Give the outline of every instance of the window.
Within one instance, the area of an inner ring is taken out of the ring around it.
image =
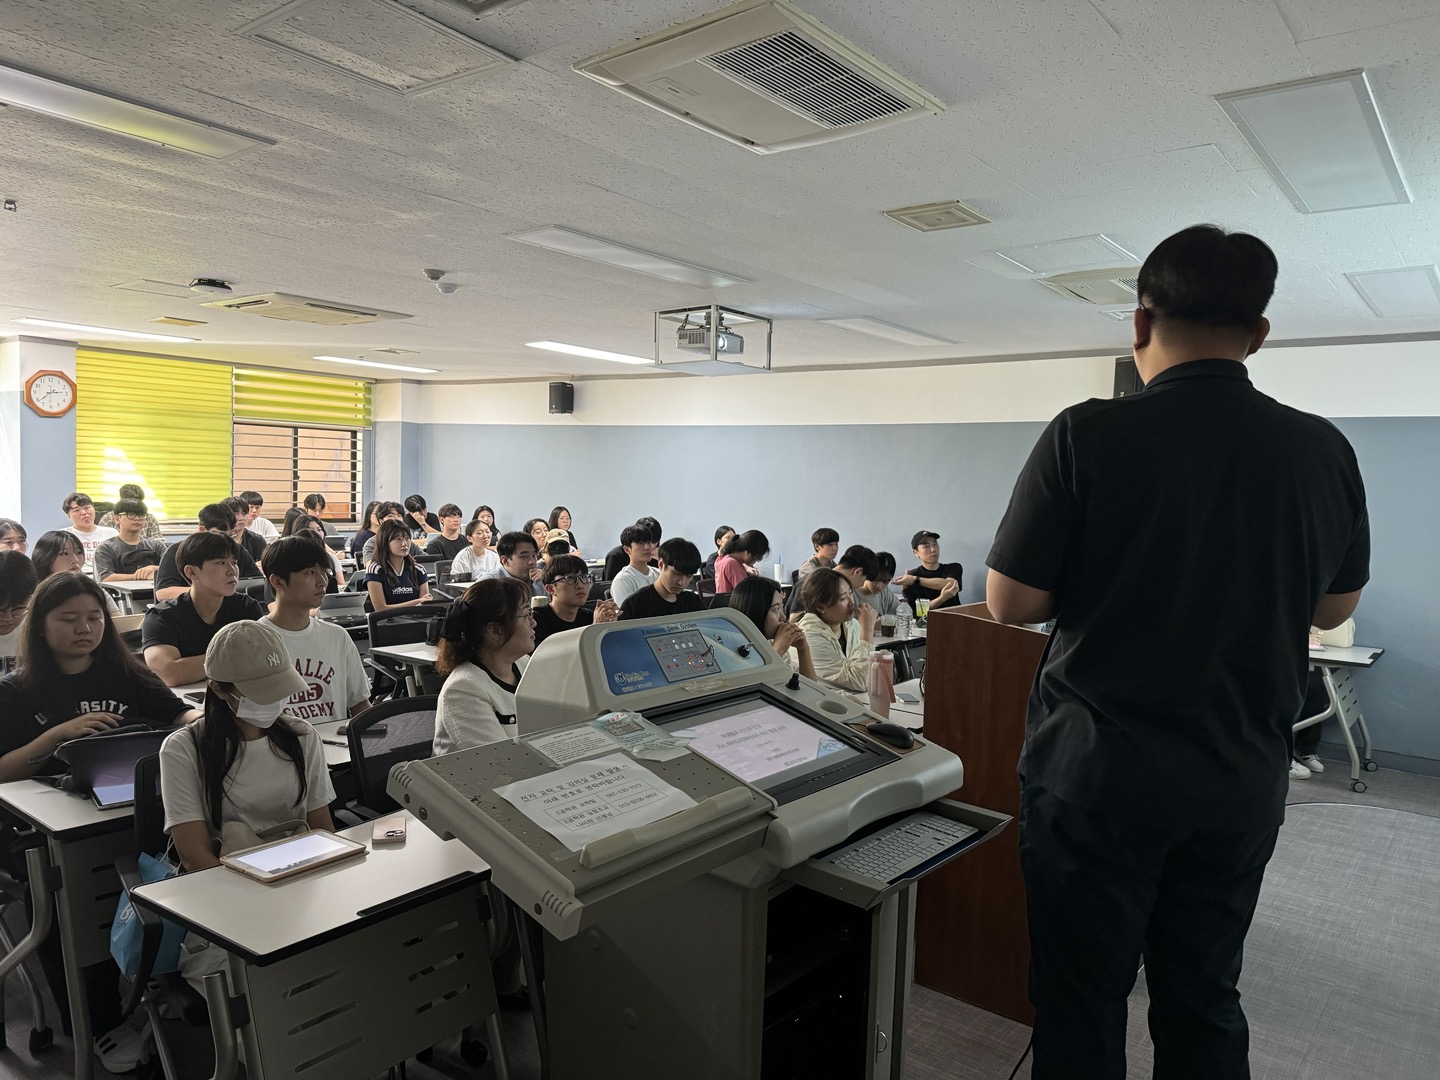
[[[236,490],[256,490],[265,498],[266,516],[278,520],[286,509],[299,503],[308,494],[317,492],[326,498],[325,520],[352,523],[359,512],[362,474],[361,432],[352,430],[235,421],[233,437],[233,485]]]

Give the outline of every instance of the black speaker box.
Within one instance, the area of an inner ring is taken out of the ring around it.
[[[1145,388],[1140,378],[1133,358],[1120,357],[1116,359],[1116,365],[1114,377],[1113,398],[1120,398],[1138,393]],[[553,383],[552,386],[552,411],[555,411],[553,407]]]
[[[574,385],[566,382],[551,382],[549,386],[549,414],[571,414],[574,410]]]

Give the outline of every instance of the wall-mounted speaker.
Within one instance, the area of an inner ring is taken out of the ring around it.
[[[1141,380],[1133,358],[1119,357],[1116,361],[1114,379],[1113,398],[1120,398],[1138,393],[1144,389],[1144,384]]]
[[[571,414],[574,410],[574,385],[567,382],[551,382],[549,386],[549,414]]]

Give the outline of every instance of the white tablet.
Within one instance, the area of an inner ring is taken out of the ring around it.
[[[324,831],[312,831],[220,857],[221,864],[266,884],[323,867],[335,862],[367,853],[365,844]]]

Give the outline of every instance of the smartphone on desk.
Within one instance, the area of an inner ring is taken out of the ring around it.
[[[372,845],[403,844],[406,839],[407,819],[403,814],[375,820],[372,826]]]

